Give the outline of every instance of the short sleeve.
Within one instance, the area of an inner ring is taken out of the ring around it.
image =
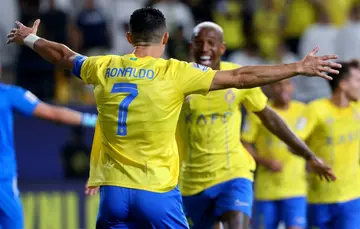
[[[11,87],[8,92],[9,93],[8,95],[10,99],[13,109],[25,115],[30,116],[31,116],[36,108],[40,101],[34,94],[20,87]]]
[[[97,56],[89,57],[78,55],[75,59],[74,61],[73,74],[84,81],[86,84],[90,84],[97,85],[100,81],[100,77],[104,77],[106,72],[106,62],[110,59],[103,56]]]
[[[304,110],[304,111],[297,121],[295,131],[298,136],[302,139],[305,140],[309,138],[315,128],[318,124],[319,118],[317,112],[317,107],[315,103],[310,103]]]
[[[175,60],[173,64],[175,72],[175,80],[178,88],[180,92],[184,94],[185,96],[191,94],[201,94],[206,95],[209,90],[215,75],[217,71],[211,69],[211,68],[198,64],[194,63],[190,63],[179,61],[175,62]]]
[[[249,113],[249,114],[245,120],[245,123],[242,131],[241,138],[244,141],[251,143],[255,143],[256,139],[258,135],[259,129],[261,124],[261,120],[254,114],[253,113]]]
[[[260,87],[256,87],[258,88],[248,89],[248,91],[243,102],[244,105],[248,112],[257,112],[261,111],[266,107],[268,100],[268,99],[264,93],[262,91]]]

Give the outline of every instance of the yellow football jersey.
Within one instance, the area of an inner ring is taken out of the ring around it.
[[[305,160],[289,152],[288,146],[269,131],[262,124],[260,119],[252,113],[246,120],[242,135],[242,139],[247,142],[254,144],[259,156],[280,162],[283,166],[282,172],[273,172],[261,165],[257,167],[255,183],[255,198],[261,200],[275,200],[306,195],[306,181]],[[275,112],[281,116],[290,128],[294,131],[298,128],[302,127],[301,119],[305,106],[303,103],[292,101],[287,110],[282,110],[274,108],[270,102],[269,105]]]
[[[178,181],[179,167],[179,158],[175,136],[176,126],[184,99],[187,95],[196,93],[207,94],[216,72],[206,67],[193,63],[182,62],[174,59],[166,60],[149,57],[139,58],[132,54],[122,56],[110,56],[90,57],[83,61],[80,74],[85,83],[93,84],[97,108],[100,131],[95,133],[95,141],[101,142],[101,146],[93,146],[101,151],[92,156],[89,184],[93,186],[111,185],[158,192],[166,192],[176,187]]]
[[[181,134],[179,145],[180,152],[182,160],[182,164],[179,186],[182,194],[186,196],[198,193],[214,185],[234,178],[243,177],[252,180],[255,167],[255,163],[252,157],[244,148],[240,142],[241,112],[241,104],[244,104],[249,111],[259,111],[264,109],[268,100],[259,87],[245,90],[229,89],[209,92],[207,96],[199,95],[189,95],[185,100],[179,122],[178,133]],[[240,67],[231,63],[221,62],[221,70],[227,70]]]
[[[360,182],[359,178],[360,174],[359,157],[360,123],[360,114],[359,109],[355,103],[346,108],[341,108],[337,107],[328,99],[320,99],[311,103],[305,111],[303,120],[305,128],[298,133],[302,138],[307,140],[309,147],[332,168],[337,177],[337,181],[331,182],[321,181],[318,175],[310,173],[308,183],[308,201],[311,203],[333,203],[346,201],[360,197]]]

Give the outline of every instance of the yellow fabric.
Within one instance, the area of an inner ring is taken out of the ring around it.
[[[307,0],[294,0],[285,11],[287,22],[285,29],[285,36],[289,38],[300,37],[301,37],[304,32],[309,26],[315,22],[315,11],[313,7],[311,2]]]
[[[241,15],[242,10],[243,6],[237,1],[232,0],[226,2],[224,7],[226,8],[226,12],[214,12],[213,17],[214,17],[214,21],[222,27],[224,32],[224,39],[226,43],[228,49],[235,49],[240,48],[244,45],[245,41],[245,37],[242,30],[243,26],[243,21]]]
[[[143,58],[137,58],[132,54],[122,56],[114,56],[92,57],[86,59],[81,68],[81,78],[87,83],[93,84],[98,112],[99,127],[95,133],[90,172],[89,185],[95,186],[108,185],[118,186],[157,192],[166,192],[176,187],[178,181],[179,167],[179,159],[175,136],[176,126],[184,99],[189,94],[197,93],[206,94],[209,89],[216,72],[203,66],[192,63],[182,62],[172,59],[166,60],[149,57]],[[101,149],[97,155],[95,149]],[[100,141],[101,147],[97,146]]]
[[[360,197],[360,184],[359,150],[360,128],[360,115],[359,108],[354,104],[347,108],[339,108],[334,105],[327,99],[322,99],[312,102],[305,111],[303,121],[306,125],[299,133],[302,138],[306,139],[309,146],[318,156],[331,166],[338,179],[334,182],[321,181],[319,177],[315,174],[309,174],[308,187],[308,201],[311,203],[333,203],[346,201]]]
[[[277,52],[278,46],[282,38],[280,23],[280,14],[274,10],[260,9],[256,11],[254,18],[254,27],[256,31],[256,38],[260,49],[264,56],[268,59],[272,60],[277,57]]]
[[[273,172],[261,165],[258,165],[256,173],[255,188],[255,198],[261,200],[275,200],[306,195],[306,181],[305,160],[289,152],[287,145],[280,140],[263,126],[260,119],[252,113],[247,119],[245,125],[242,135],[242,140],[254,144],[260,157],[279,161],[283,166],[282,172]],[[301,120],[302,114],[306,106],[300,102],[292,101],[288,109],[284,110],[277,109],[270,105],[284,120],[290,128],[294,131],[301,127]]]
[[[183,195],[187,196],[196,194],[212,186],[225,181],[236,178],[241,177],[253,180],[253,174],[255,167],[255,163],[252,157],[245,149],[240,142],[240,136],[241,116],[240,105],[244,104],[248,111],[260,111],[264,109],[267,102],[267,98],[262,92],[260,88],[242,90],[232,89],[213,91],[206,96],[198,95],[191,95],[187,97],[184,103],[178,126],[178,132],[182,136],[177,138],[182,142],[178,142],[182,161],[181,172],[179,186]],[[220,70],[228,70],[240,67],[232,63],[222,62]]]
[[[347,20],[353,3],[356,1],[352,0],[327,0],[325,4],[324,5],[325,9],[328,11],[331,22],[338,26],[343,26]]]

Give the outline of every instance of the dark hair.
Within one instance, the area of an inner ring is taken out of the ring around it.
[[[130,32],[132,36],[133,44],[149,45],[152,43],[159,43],[166,32],[166,20],[163,14],[160,10],[148,7],[144,8],[138,9],[134,11],[130,18],[129,27]]]
[[[348,78],[350,74],[350,70],[353,68],[357,68],[359,67],[359,63],[356,61],[353,61],[349,62],[340,62],[340,63],[342,66],[343,67],[337,70],[339,70],[339,74],[338,75],[334,74],[328,74],[329,76],[333,78],[333,80],[328,81],[332,91],[334,92],[338,87],[341,81],[346,79]]]

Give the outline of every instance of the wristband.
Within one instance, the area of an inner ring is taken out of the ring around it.
[[[30,47],[28,48],[34,49],[34,43],[41,38],[39,37],[34,34],[29,34],[24,40],[24,45]]]
[[[97,115],[95,114],[84,113],[82,116],[81,123],[81,125],[88,127],[95,127],[97,119]]]

